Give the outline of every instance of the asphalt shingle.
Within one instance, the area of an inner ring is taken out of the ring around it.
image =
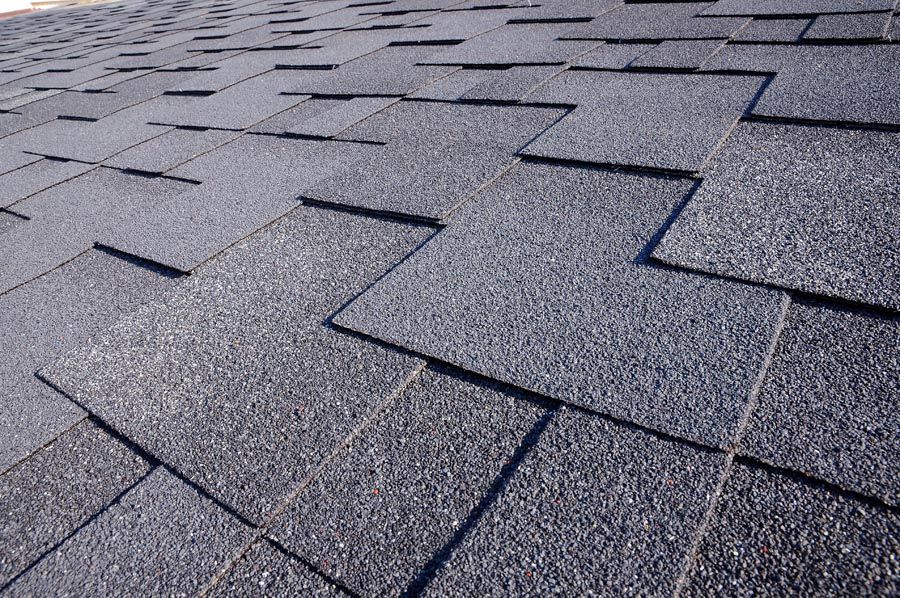
[[[699,189],[652,254],[667,263],[757,282],[761,282],[900,310],[900,216],[897,199],[900,171],[895,167],[900,157],[900,134],[874,131],[743,122],[725,143]]]
[[[309,567],[274,547],[269,542],[261,541],[254,545],[246,555],[209,591],[208,595],[218,597],[291,596],[307,596],[326,597],[347,595],[332,584],[309,569]]]
[[[745,406],[780,313],[781,293],[736,283],[653,267],[641,259],[650,240],[690,187],[689,182],[576,168],[521,164],[455,213],[451,225],[335,316],[338,324],[539,393],[597,409],[677,435],[717,445],[727,444]]]
[[[894,456],[900,441],[900,421],[894,400],[900,395],[900,317],[883,317],[858,311],[846,311],[823,305],[800,303],[792,306],[756,407],[750,418],[741,451],[778,466],[806,472],[846,488],[875,496],[896,507],[900,501],[900,466]]]
[[[823,13],[848,13],[893,10],[894,0],[719,0],[701,13],[705,16],[716,15],[797,15],[806,14],[815,15]]]
[[[796,42],[800,40],[803,34],[812,22],[809,18],[766,19],[754,18],[749,24],[744,27],[733,36],[733,41],[750,42]]]
[[[52,443],[0,477],[0,510],[3,514],[3,522],[0,526],[0,586],[4,585],[77,529],[149,470],[148,464],[129,449],[90,422],[84,421],[62,435]]]
[[[666,440],[580,411],[564,409],[552,422],[512,476],[508,486],[454,552],[425,593],[433,595],[542,595],[556,593],[600,594],[621,592],[648,595],[670,595],[693,537],[705,513],[724,464],[724,456]]]
[[[80,162],[50,159],[42,159],[0,176],[0,208],[6,208],[19,201],[45,189],[91,170],[95,166]]]
[[[249,538],[250,530],[237,519],[162,468],[157,468],[124,496],[83,527],[11,585],[7,592],[12,596],[34,595],[49,587],[64,595],[192,594],[201,590],[205,582],[221,569]]]
[[[238,137],[240,133],[224,130],[202,130],[174,129],[122,152],[104,161],[102,165],[116,168],[133,170],[150,173],[162,174],[200,155],[208,152]]]
[[[724,44],[726,40],[679,40],[663,42],[651,50],[643,54],[630,63],[630,67],[677,69],[697,69]]]
[[[652,3],[638,2],[623,5],[608,13],[585,24],[569,25],[561,37],[577,39],[632,40],[650,39],[654,40],[708,38],[727,38],[740,29],[749,19],[740,17],[712,18],[694,18],[713,4],[692,2]]]
[[[347,169],[316,184],[304,194],[308,197],[337,204],[440,219],[514,162],[514,153],[557,120],[565,112],[561,109],[499,106],[474,106],[444,103],[418,102],[400,102],[342,133],[339,138],[385,142],[383,146],[373,148],[351,169]]]
[[[333,331],[322,323],[326,317],[425,238],[424,228],[387,223],[319,209],[301,208],[275,225],[240,243],[180,284],[171,294],[120,322],[82,350],[73,352],[44,370],[45,375],[121,432],[254,521],[262,521],[337,446],[407,379],[420,363],[418,359]]]
[[[138,210],[143,204],[154,205],[193,188],[191,184],[167,179],[132,176],[108,168],[97,168],[87,173],[45,190],[16,204],[14,211],[30,219],[5,234],[3,244],[0,248],[0,292],[4,292],[29,281],[65,263],[88,249],[104,235],[130,222],[125,216]],[[142,231],[145,237],[153,231]]]
[[[753,113],[765,116],[844,122],[900,124],[900,104],[896,100],[896,90],[900,77],[900,45],[872,44],[841,46],[826,45],[793,47],[777,45],[728,44],[702,66],[706,70],[744,70],[777,73],[754,106]]]
[[[581,71],[567,71],[545,84],[528,97],[529,101],[575,103],[578,107],[524,149],[523,153],[528,155],[606,164],[648,167],[680,171],[698,171],[747,108],[763,81],[758,77]]]
[[[891,16],[891,12],[881,13],[843,14],[829,14],[817,16],[802,38],[805,40],[877,40],[882,38],[886,35]]]
[[[711,527],[707,530],[684,593],[689,596],[770,594],[774,595],[801,594],[893,595],[900,591],[900,564],[896,558],[900,545],[900,523],[896,512],[869,505],[789,477],[737,464],[734,468],[716,507]]]
[[[322,567],[325,573],[361,595],[400,595],[417,574],[453,536],[490,487],[516,449],[546,409],[498,387],[449,375],[439,370],[427,370],[306,490],[270,529],[271,535],[303,558]]]
[[[33,373],[47,362],[71,348],[83,345],[89,338],[144,301],[150,299],[172,281],[157,272],[132,265],[127,262],[98,251],[91,251],[26,285],[0,296],[0,346],[5,347],[0,357],[0,378],[5,383],[0,411],[0,471],[8,468],[84,417],[84,411],[36,379]],[[25,222],[0,236],[5,247],[10,234],[27,227]]]
[[[530,23],[526,24],[507,24],[480,35],[428,58],[429,64],[468,65],[514,65],[537,64],[562,64],[590,50],[598,44],[583,40],[571,41],[562,41],[557,39],[570,28],[571,24],[543,23]]]
[[[172,176],[203,182],[184,193],[166,195],[153,202],[146,202],[130,210],[128,219],[99,233],[97,241],[134,255],[138,255],[186,272],[248,235],[298,206],[302,191],[328,175],[350,167],[373,149],[363,144],[289,139],[258,135],[246,135],[167,172]]]

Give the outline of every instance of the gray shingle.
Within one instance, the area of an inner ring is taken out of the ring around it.
[[[250,529],[198,492],[161,468],[157,468],[127,494],[68,539],[58,548],[16,581],[8,590],[10,596],[40,595],[48,588],[61,595],[133,595],[194,594],[240,550],[241,546],[249,540]]]
[[[846,488],[876,496],[896,507],[900,501],[900,469],[895,452],[900,443],[900,420],[894,400],[900,395],[900,319],[879,317],[865,312],[843,311],[821,305],[800,303],[793,305],[743,441],[743,452],[782,467],[808,472]]]
[[[50,440],[84,416],[81,409],[36,379],[33,373],[49,361],[71,348],[82,344],[90,337],[167,286],[170,281],[156,272],[134,266],[104,253],[92,251],[30,283],[0,297],[0,346],[4,347],[0,360],[0,377],[4,382],[4,399],[0,407],[0,470],[4,470]],[[0,236],[4,248],[14,243],[15,237],[9,237],[20,229],[28,230],[25,222]]]
[[[521,164],[463,207],[445,230],[335,316],[338,324],[540,393],[607,412],[670,433],[716,445],[727,444],[749,396],[779,314],[780,293],[722,280],[656,268],[640,259],[647,244],[690,187],[688,182],[567,167]]]
[[[713,4],[703,2],[641,3],[626,4],[588,23],[569,26],[562,34],[563,38],[616,40],[621,39],[639,40],[644,39],[662,40],[669,39],[715,38],[728,38],[749,20],[745,18],[694,18]]]
[[[290,134],[329,137],[336,136],[357,123],[390,106],[400,100],[396,97],[358,97],[338,102],[340,104],[322,113],[291,124],[286,128],[285,132]],[[321,100],[325,103],[329,100]]]
[[[297,84],[287,91],[304,94],[402,96],[452,72],[456,68],[447,66],[415,66],[421,62],[428,62],[431,57],[436,54],[437,49],[430,46],[396,46],[384,48],[372,53],[345,63],[332,70],[318,70],[302,71],[298,73]]]
[[[0,585],[4,585],[47,551],[60,542],[104,507],[149,469],[146,462],[92,423],[85,421],[68,431],[51,444],[0,477],[0,510],[3,514],[3,523],[0,527]]]
[[[493,69],[467,68],[460,68],[449,75],[433,82],[409,95],[410,98],[437,100],[452,101],[458,100],[467,92],[483,82],[487,82],[501,74]]]
[[[123,174],[110,169],[99,168],[34,195],[16,205],[15,211],[31,219],[4,234],[4,241],[0,248],[0,293],[43,274],[77,256],[110,231],[126,225],[129,219],[126,215],[141,209],[144,205],[158,205],[163,201],[194,188],[190,184],[164,179],[151,179]],[[154,231],[144,231],[145,236]]]
[[[654,48],[656,44],[648,43],[635,43],[621,44],[603,43],[595,49],[577,59],[574,64],[579,67],[603,69],[623,69],[630,65],[634,60],[646,52]]]
[[[95,166],[78,162],[42,159],[0,176],[0,208],[6,208],[19,201],[49,187],[86,172]]]
[[[128,148],[166,132],[167,127],[146,124],[140,119],[139,114],[132,110],[124,110],[96,121],[56,119],[22,133],[16,142],[26,151],[42,155],[94,163],[98,163]]]
[[[420,362],[416,359],[329,329],[322,320],[423,240],[426,230],[318,209],[303,208],[237,245],[179,285],[168,297],[121,321],[94,342],[47,368],[44,374],[116,428],[255,521],[262,521],[315,467],[405,381]]]
[[[598,44],[588,41],[558,41],[559,37],[570,28],[571,24],[539,23],[504,25],[434,55],[428,59],[428,63],[458,65],[475,64],[504,65],[541,64],[562,64],[592,49]]]
[[[812,21],[808,18],[766,19],[754,18],[751,22],[734,35],[732,40],[748,42],[798,42]]]
[[[900,133],[742,122],[717,155],[704,182],[653,253],[664,262],[723,275],[797,289],[900,310],[900,214],[896,196],[900,178],[896,165],[900,157]]]
[[[306,489],[270,529],[271,535],[309,562],[321,564],[325,573],[361,595],[398,595],[412,582],[416,575],[451,538],[489,488],[545,409],[495,386],[446,374],[440,370],[426,370],[397,401]]]
[[[881,13],[844,14],[836,15],[821,15],[816,17],[810,27],[803,36],[803,40],[876,40],[884,37],[891,19],[891,12]]]
[[[295,97],[299,103],[293,107],[272,116],[251,127],[248,131],[257,133],[280,134],[287,133],[290,128],[301,128],[306,121],[310,120],[341,106],[345,106],[350,99],[314,98],[309,96]]]
[[[726,40],[682,40],[678,41],[664,41],[653,49],[636,58],[630,65],[631,67],[685,69],[697,69],[724,44]]]
[[[440,219],[514,161],[514,153],[562,115],[564,111],[555,109],[494,106],[474,106],[442,103],[400,102],[341,134],[339,138],[384,141],[386,145],[374,148],[352,169],[346,169],[310,188],[305,195],[311,198],[339,204]]]
[[[272,116],[297,104],[305,98],[301,96],[281,95],[293,85],[294,75],[283,71],[272,71],[240,82],[211,95],[202,97],[190,97],[164,96],[154,99],[146,118],[150,122],[173,125],[240,130],[248,128]]]
[[[531,66],[513,67],[497,73],[487,81],[481,82],[465,92],[460,99],[466,100],[487,101],[517,102],[523,99],[531,92],[545,82],[562,71],[563,67],[556,65],[551,66]]]
[[[522,153],[529,155],[609,164],[650,167],[682,171],[698,171],[750,103],[763,81],[756,77],[567,71],[547,83],[528,97],[529,101],[575,103],[577,108],[526,147]]]
[[[261,541],[254,545],[250,550],[211,590],[208,595],[218,597],[293,596],[341,596],[346,595],[304,564],[272,546],[269,542]]]
[[[192,159],[236,138],[240,134],[232,131],[216,130],[198,131],[194,130],[172,129],[164,134],[137,145],[106,160],[103,165],[116,168],[128,169],[152,173],[164,173]]]
[[[689,596],[730,595],[784,595],[798,593],[808,595],[894,595],[900,590],[900,568],[896,556],[900,548],[900,523],[896,513],[880,509],[785,476],[736,464],[716,508],[711,528],[707,531],[684,594]]]
[[[815,15],[823,13],[847,13],[892,10],[895,0],[719,0],[701,13],[705,16],[714,15],[795,15],[806,14]]]
[[[144,257],[186,272],[258,229],[298,206],[304,190],[323,178],[347,168],[372,151],[372,146],[362,144],[299,140],[257,135],[246,135],[169,171],[169,175],[204,182],[183,193],[164,196],[153,202],[144,202],[130,210],[129,218],[97,233],[96,240],[126,252]]]
[[[565,409],[555,418],[511,478],[507,488],[458,547],[427,591],[433,595],[544,595],[553,593],[602,594],[622,592],[645,595],[670,595],[694,534],[704,515],[724,463],[723,455],[676,443],[578,411]]]
[[[753,113],[766,116],[847,122],[900,124],[900,102],[897,102],[896,91],[900,77],[900,45],[866,44],[845,46],[813,46],[795,47],[775,45],[726,45],[703,66],[707,70],[747,70],[778,73],[755,105]]]

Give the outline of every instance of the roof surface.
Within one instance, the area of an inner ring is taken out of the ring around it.
[[[0,21],[0,591],[14,595],[398,595],[619,594],[666,595],[900,594],[900,35],[896,0],[732,0],[656,3],[609,0],[152,0],[49,11]]]

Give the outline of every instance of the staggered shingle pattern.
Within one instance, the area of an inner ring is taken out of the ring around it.
[[[900,24],[896,0],[722,0],[711,2],[384,0],[126,0],[0,20],[0,592],[15,595],[655,595],[899,594],[900,578]]]

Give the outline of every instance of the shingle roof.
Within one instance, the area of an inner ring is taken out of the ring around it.
[[[896,0],[720,0],[716,2],[382,0],[124,0],[118,3],[52,10],[0,20],[0,593],[51,594],[373,595],[644,594],[899,594],[900,572],[900,21]]]

